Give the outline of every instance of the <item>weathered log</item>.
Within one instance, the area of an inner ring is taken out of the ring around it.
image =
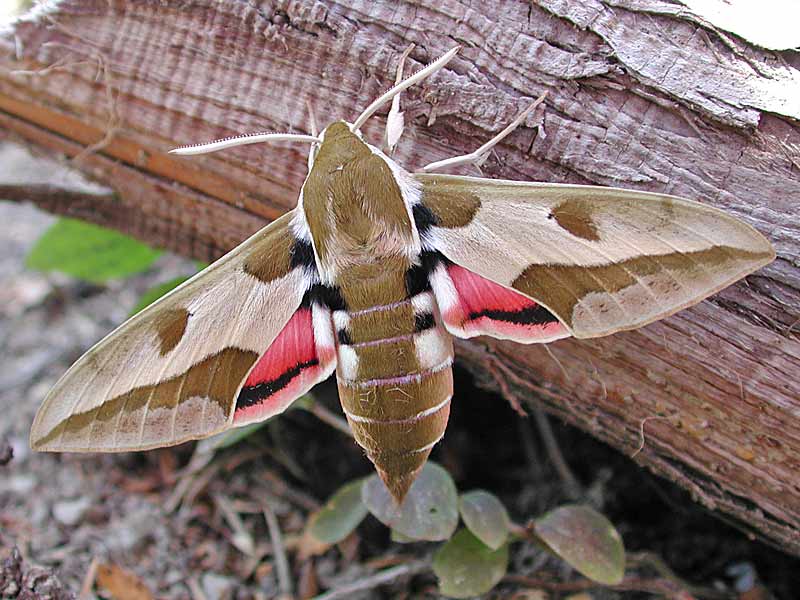
[[[187,160],[164,154],[177,145],[259,130],[307,130],[309,104],[319,120],[350,119],[391,83],[398,55],[413,41],[412,64],[420,66],[459,42],[464,49],[447,69],[405,95],[406,132],[397,159],[409,168],[474,149],[545,89],[549,91],[542,128],[515,131],[484,167],[486,177],[614,185],[683,195],[722,208],[754,225],[771,239],[780,255],[774,263],[696,307],[640,330],[591,341],[564,340],[546,347],[478,340],[459,344],[460,358],[486,381],[524,402],[543,402],[546,409],[633,456],[637,462],[687,488],[702,502],[789,552],[800,555],[800,228],[796,214],[800,193],[800,93],[797,51],[765,51],[658,0],[560,0],[428,3],[411,0],[340,2],[330,0],[254,3],[67,1],[49,5],[5,32],[0,40],[0,124],[7,135],[48,156],[59,156],[117,192],[115,196],[37,194],[35,201],[48,210],[77,216],[124,230],[156,245],[204,260],[215,258],[294,203],[307,166],[303,148],[259,145]],[[382,122],[377,117],[365,133],[379,141]]]

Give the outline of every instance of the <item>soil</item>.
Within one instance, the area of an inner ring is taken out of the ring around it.
[[[137,582],[156,598],[277,598],[284,592],[275,556],[287,553],[294,596],[306,598],[365,578],[383,568],[431,555],[434,545],[391,543],[387,529],[369,517],[349,539],[314,559],[300,559],[300,535],[309,513],[339,486],[372,470],[351,439],[304,410],[293,410],[234,446],[206,455],[195,443],[153,452],[110,455],[36,454],[28,450],[27,435],[34,414],[48,388],[81,353],[125,318],[141,293],[156,283],[193,271],[192,262],[164,255],[152,271],[125,281],[96,287],[58,275],[25,271],[24,255],[53,219],[26,206],[0,203],[2,258],[0,262],[0,503],[0,598],[72,598],[85,586],[85,598],[99,597],[95,580],[108,583],[104,597],[137,598],[112,591],[114,582]],[[659,580],[681,590],[678,578],[724,597],[778,598],[789,600],[800,586],[800,561],[756,540],[699,507],[684,492],[638,468],[633,462],[578,430],[553,422],[551,426],[562,455],[580,483],[578,501],[589,503],[609,517],[621,533],[628,551],[637,559],[628,574],[639,582]],[[432,457],[452,473],[460,490],[484,488],[499,495],[519,523],[573,499],[550,459],[532,418],[522,419],[504,401],[478,387],[467,372],[456,369],[456,396],[448,432]],[[584,579],[531,543],[514,544],[508,578],[488,598],[540,598],[532,590],[548,588],[552,597],[564,597],[580,589]],[[435,576],[425,572],[386,586],[348,594],[348,598],[437,598]],[[645,592],[608,590],[598,586],[585,591],[592,599],[653,597]],[[329,381],[317,390],[317,400],[338,415],[335,387]],[[665,577],[642,552],[657,554],[677,575]],[[279,543],[265,521],[264,510],[275,514],[282,535]],[[100,564],[123,568],[112,572]]]

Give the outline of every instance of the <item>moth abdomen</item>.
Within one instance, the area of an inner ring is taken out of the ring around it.
[[[452,393],[452,368],[453,352],[452,339],[437,320],[438,311],[431,291],[424,291],[403,300],[356,311],[337,311],[332,315],[339,342],[337,376],[341,403],[356,440],[364,449],[393,495],[398,501],[402,499],[434,446],[444,434],[448,418]]]
[[[436,325],[434,316],[432,312],[426,312],[415,315],[415,332],[420,332],[432,328]]]

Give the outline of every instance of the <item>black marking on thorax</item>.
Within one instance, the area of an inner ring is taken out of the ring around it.
[[[436,323],[435,322],[434,315],[429,312],[427,313],[420,313],[415,315],[415,332],[420,332],[435,327]]]
[[[294,243],[291,250],[291,259],[290,264],[292,268],[300,267],[313,268],[316,273],[316,264],[312,244],[306,241],[297,239]]]
[[[426,206],[421,201],[412,207],[412,215],[420,237],[421,239],[426,234],[431,227],[438,224],[438,220],[435,214]]]
[[[338,310],[347,310],[346,303],[341,293],[340,289],[336,286],[330,286],[319,283],[315,283],[306,292],[301,303],[301,307],[308,307],[315,303],[328,308],[333,311]]]
[[[440,252],[425,250],[419,255],[419,264],[412,266],[406,273],[406,289],[408,297],[412,297],[422,292],[431,290],[430,281],[430,275],[436,268],[440,262],[446,260]]]

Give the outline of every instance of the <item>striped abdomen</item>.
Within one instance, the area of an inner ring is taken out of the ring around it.
[[[341,403],[356,440],[364,449],[397,502],[402,500],[433,447],[444,436],[452,394],[452,372],[453,348],[451,336],[442,326],[433,295],[428,289],[404,300],[357,310],[338,310],[333,313],[338,340],[338,357],[337,378]]]

